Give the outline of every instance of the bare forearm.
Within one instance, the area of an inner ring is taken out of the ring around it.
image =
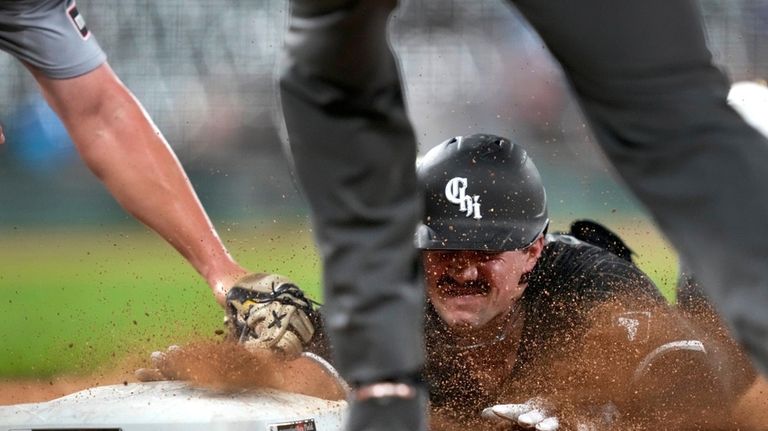
[[[62,119],[85,163],[99,177],[115,198],[129,213],[157,232],[182,254],[207,281],[221,303],[223,292],[215,292],[224,288],[245,272],[228,254],[199,201],[180,164],[160,132],[153,124],[139,103],[117,79],[106,65],[99,69],[84,76],[64,81],[38,78],[49,102]],[[72,102],[75,93],[83,103]]]
[[[148,120],[136,105],[123,102],[122,106],[108,107],[106,115],[96,116],[87,120],[66,121],[69,130],[87,165],[103,182],[118,202],[131,214],[156,231],[188,259],[201,274],[207,277],[212,269],[207,267],[210,263],[223,259],[227,254],[178,161],[159,132],[152,129]]]

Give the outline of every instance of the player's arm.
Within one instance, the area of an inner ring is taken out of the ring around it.
[[[126,211],[157,232],[185,257],[206,280],[220,304],[224,304],[225,291],[241,276],[247,272],[230,257],[199,201],[182,167],[161,133],[153,123],[138,101],[122,83],[107,63],[92,71],[70,79],[51,79],[33,67],[29,66],[47,101],[62,120],[83,160]]]
[[[0,144],[2,144],[5,142],[5,138],[2,127],[0,124]]]
[[[722,427],[730,421],[731,410],[737,399],[737,392],[741,391],[737,382],[741,371],[733,368],[734,364],[718,344],[707,334],[698,333],[685,321],[673,313],[665,319],[655,318],[656,327],[651,330],[656,334],[668,334],[667,340],[659,339],[649,344],[633,367],[627,393],[620,407],[626,420],[645,425],[651,429],[689,429],[698,428],[705,424],[717,424]]]
[[[678,429],[692,426],[690,422],[706,417],[710,420],[719,420],[728,413],[721,399],[727,398],[727,389],[721,377],[728,372],[714,343],[669,306],[649,277],[632,263],[611,253],[595,262],[590,287],[604,299],[593,311],[589,324],[591,328],[585,338],[586,345],[602,349],[603,353],[593,352],[592,356],[603,362],[597,368],[618,370],[619,391],[610,394],[610,401],[618,407],[620,422],[630,424],[642,424],[650,429]],[[604,346],[600,340],[611,340]],[[600,370],[592,370],[596,375],[600,376]]]

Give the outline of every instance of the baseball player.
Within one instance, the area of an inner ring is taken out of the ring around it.
[[[426,188],[426,214],[416,236],[417,247],[422,250],[428,301],[426,327],[427,353],[426,381],[430,383],[432,405],[445,413],[436,417],[460,424],[472,423],[484,406],[483,417],[543,430],[556,430],[563,420],[571,426],[641,425],[647,428],[685,429],[698,426],[682,413],[701,409],[711,421],[729,414],[723,399],[735,400],[734,394],[745,390],[752,376],[738,373],[732,355],[721,343],[696,333],[690,324],[674,314],[649,278],[631,262],[631,252],[619,238],[599,225],[584,221],[574,223],[570,234],[546,234],[548,223],[546,194],[536,167],[521,146],[494,135],[474,135],[448,140],[425,154],[417,170]],[[574,389],[586,391],[605,371],[614,379],[611,390],[597,389],[590,394],[574,395]],[[553,404],[549,396],[558,397],[558,392],[569,408]],[[605,340],[590,348],[591,336]],[[568,377],[558,379],[558,371]]]
[[[0,2],[0,48],[14,56],[26,66],[37,81],[46,100],[62,120],[83,160],[125,210],[157,232],[188,260],[208,284],[219,303],[223,305],[226,290],[247,271],[231,258],[218,236],[173,152],[138,101],[121,82],[106,61],[106,56],[90,31],[74,0],[17,0]],[[4,140],[0,130],[0,144]]]
[[[570,234],[545,234],[549,223],[545,191],[536,168],[521,146],[494,135],[475,135],[448,140],[427,153],[417,169],[425,192],[425,215],[415,237],[424,267],[427,294],[426,317],[427,360],[423,376],[429,387],[433,429],[482,428],[485,419],[545,430],[556,430],[562,422],[575,426],[643,426],[648,429],[684,429],[728,419],[729,401],[745,390],[754,375],[740,370],[738,360],[720,341],[697,333],[693,325],[673,313],[650,279],[631,262],[631,250],[614,234],[594,222],[582,221],[573,224]],[[271,347],[296,355],[305,348],[326,355],[318,314],[298,288],[279,284],[270,286],[236,287],[230,293],[229,318],[237,338],[248,346]],[[691,419],[691,412],[701,412],[696,421]]]
[[[727,78],[712,64],[695,0],[568,1],[512,0],[560,62],[581,106],[607,156],[696,275],[763,373],[768,371],[768,289],[767,243],[768,231],[768,142],[726,105]],[[406,231],[412,226],[419,199],[412,191],[413,134],[406,116],[396,61],[386,42],[386,22],[397,0],[293,0],[285,64],[280,76],[282,106],[298,174],[312,204],[326,270],[331,338],[341,344],[340,364],[346,376],[363,383],[407,374],[419,366],[420,341],[405,334],[419,327],[410,320],[418,306],[409,265],[413,254],[406,247]],[[387,419],[392,428],[418,429],[418,420],[402,409]]]

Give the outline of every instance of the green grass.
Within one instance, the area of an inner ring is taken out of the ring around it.
[[[151,351],[200,337],[213,336],[215,330],[222,327],[222,313],[202,279],[167,245],[155,235],[136,227],[105,226],[88,229],[42,229],[38,227],[8,228],[0,230],[0,371],[0,377],[40,377],[62,374],[92,372],[95,368],[112,365],[129,355],[142,357]],[[252,227],[238,226],[220,231],[232,254],[254,271],[272,271],[290,276],[314,298],[319,298],[320,269],[311,236],[306,226],[278,227],[260,225]],[[676,276],[676,263],[673,254],[654,229],[641,220],[632,219],[612,224],[637,252],[640,264],[669,296]]]
[[[0,376],[46,376],[62,373],[87,373],[97,366],[113,363],[128,355],[141,355],[174,343],[182,343],[196,337],[209,335],[222,326],[223,314],[203,280],[167,245],[154,235],[137,228],[118,229],[106,228],[67,231],[25,228],[0,231]],[[274,271],[290,276],[314,297],[318,295],[319,267],[310,236],[304,228],[290,230],[256,229],[222,233],[231,250],[243,264],[256,271]]]

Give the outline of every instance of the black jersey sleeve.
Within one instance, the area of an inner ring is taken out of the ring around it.
[[[727,425],[728,416],[740,384],[747,380],[743,370],[735,369],[727,354],[709,334],[702,333],[672,308],[663,303],[649,305],[647,301],[635,302],[625,297],[590,305],[579,325],[571,330],[556,331],[546,339],[539,338],[535,351],[548,353],[534,356],[525,372],[508,393],[516,395],[522,390],[530,389],[528,396],[540,396],[552,400],[564,414],[564,420],[574,417],[588,417],[600,422],[606,407],[611,407],[613,429],[706,429],[705,424]]]
[[[655,310],[649,323],[649,337],[643,345],[637,347],[637,355],[632,358],[631,371],[621,405],[626,421],[653,429],[730,429],[730,410],[754,376],[754,372],[718,334],[705,330],[673,308],[665,311]]]

